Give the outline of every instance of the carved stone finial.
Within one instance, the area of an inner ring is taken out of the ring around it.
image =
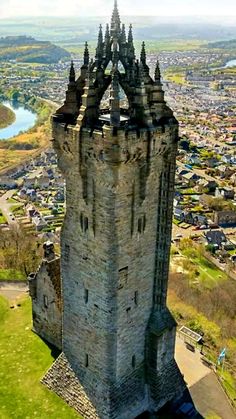
[[[155,82],[160,83],[161,80],[161,76],[159,64],[158,58],[157,61],[155,69],[155,73],[154,78],[155,76]]]
[[[88,44],[86,40],[85,44],[84,55],[84,65],[88,66],[89,64],[89,55]]]
[[[109,24],[106,24],[105,38],[105,42],[110,41],[110,37]]]
[[[71,83],[75,83],[75,73],[73,59],[71,62],[69,77],[69,82]]]
[[[135,51],[133,41],[133,34],[132,29],[132,25],[131,23],[129,27],[128,38],[128,52],[129,60],[131,61],[135,59]]]
[[[121,38],[121,42],[123,43],[126,43],[126,37],[125,24],[122,24]]]
[[[143,65],[146,65],[146,54],[145,45],[145,41],[144,43],[143,41],[142,46],[140,57],[140,61],[141,61]]]
[[[128,43],[131,44],[133,43],[133,34],[132,29],[132,25],[131,23],[129,27],[128,38]]]
[[[102,25],[99,26],[98,41],[96,51],[96,59],[99,61],[101,61],[103,56],[103,36]]]

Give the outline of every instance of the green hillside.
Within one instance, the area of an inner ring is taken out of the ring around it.
[[[46,64],[55,63],[61,60],[66,60],[70,59],[70,55],[67,51],[62,48],[55,45],[47,41],[38,41],[31,37],[23,36],[9,36],[4,38],[0,38],[0,61],[12,60],[16,60],[17,62],[36,63],[44,63]]]
[[[221,41],[210,43],[206,46],[209,48],[218,49],[235,49],[236,47],[236,39],[232,39],[232,40],[225,41]]]

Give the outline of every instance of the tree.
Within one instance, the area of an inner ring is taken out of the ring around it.
[[[32,272],[34,272],[38,267],[42,254],[42,250],[40,245],[40,241],[31,233],[26,234],[25,230],[21,227],[16,226],[12,226],[9,231],[2,231],[1,235],[0,250],[0,263],[2,268],[9,269],[13,269],[19,271],[23,273],[27,276]]]

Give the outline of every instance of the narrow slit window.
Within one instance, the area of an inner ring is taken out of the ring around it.
[[[146,215],[144,215],[143,218],[143,233],[145,231],[146,225]]]
[[[138,291],[135,291],[134,297],[134,301],[136,306],[138,305]]]
[[[89,297],[89,293],[88,289],[85,289],[84,294],[84,298],[86,305],[88,302]]]
[[[66,263],[67,262],[69,262],[70,256],[70,246],[69,245],[65,245],[65,251],[64,255]]]
[[[43,297],[44,305],[45,308],[48,308],[48,298],[45,294]]]
[[[142,229],[142,220],[143,219],[139,218],[138,223],[138,231],[141,235]]]
[[[135,368],[136,364],[136,357],[134,354],[132,357],[132,367]]]
[[[87,353],[85,356],[85,367],[88,368],[89,364],[89,357]]]
[[[82,232],[83,230],[83,226],[84,222],[83,224],[84,218],[82,212],[80,215],[80,224]]]
[[[86,232],[88,229],[88,219],[86,216],[84,219],[84,231]]]

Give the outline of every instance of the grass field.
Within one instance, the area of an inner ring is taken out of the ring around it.
[[[182,73],[167,73],[169,72],[165,73],[165,78],[166,80],[174,83],[183,85],[187,84],[186,80],[185,79],[185,75]]]
[[[27,159],[31,154],[32,156],[32,151],[26,150],[9,150],[1,149],[0,147],[0,171],[4,169],[8,169],[10,167],[15,166]]]
[[[161,40],[148,40],[145,42],[146,46],[146,50],[147,54],[155,54],[162,51],[186,51],[195,50],[205,46],[207,41],[195,40],[183,40],[163,39]],[[70,43],[60,43],[60,46],[64,48],[69,52],[76,55],[82,55],[84,50],[84,43],[80,44]],[[96,47],[96,41],[91,41],[89,44],[89,49],[91,54],[94,54]],[[135,48],[138,54],[141,48],[142,41],[137,41],[133,44],[135,44]]]
[[[199,279],[206,287],[210,288],[216,285],[219,281],[226,280],[227,280],[227,275],[222,271],[215,266],[205,258],[204,257],[200,257],[193,260],[193,262],[199,271],[200,275],[199,274]]]
[[[26,296],[21,302],[21,306],[11,310],[7,301],[2,297],[0,297],[0,333],[1,337],[0,346],[0,359],[2,360],[0,374],[0,419],[30,419],[34,418],[41,419],[77,419],[80,417],[58,397],[40,384],[40,380],[52,363],[53,359],[51,352],[47,345],[31,331],[31,308],[30,299]]]
[[[210,289],[217,285],[220,282],[227,280],[228,278],[225,272],[222,271],[218,268],[201,254],[196,248],[189,249],[187,248],[181,251],[181,252],[184,257],[177,262],[182,264],[184,271],[190,273],[190,277],[192,282],[192,276],[195,283],[200,285],[202,287]]]

